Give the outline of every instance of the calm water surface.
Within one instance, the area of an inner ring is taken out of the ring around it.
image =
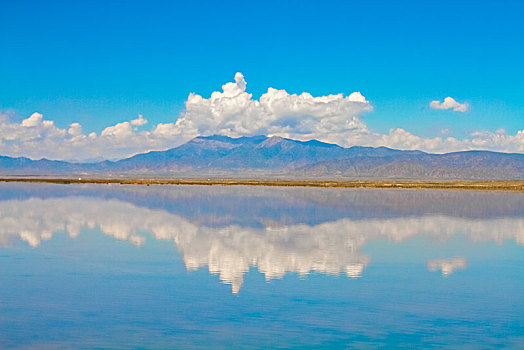
[[[524,195],[519,193],[413,190],[327,189],[246,187],[0,184],[0,348],[320,348],[501,348],[524,348]]]

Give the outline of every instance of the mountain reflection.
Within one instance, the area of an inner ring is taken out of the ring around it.
[[[473,241],[494,241],[500,243],[507,239],[513,239],[520,244],[524,244],[524,217],[465,218],[436,214],[383,218],[342,218],[316,224],[293,223],[287,224],[266,219],[262,226],[251,227],[228,223],[228,217],[215,219],[223,224],[217,228],[162,209],[151,209],[120,200],[78,196],[73,197],[16,199],[0,201],[0,244],[8,245],[18,238],[33,247],[39,246],[42,241],[51,239],[55,233],[66,232],[72,238],[78,236],[83,228],[97,228],[106,235],[140,246],[146,243],[146,237],[139,232],[149,232],[155,239],[173,241],[177,249],[181,252],[187,269],[191,271],[207,265],[211,273],[218,274],[221,281],[231,285],[234,293],[238,292],[242,285],[244,275],[251,266],[256,267],[268,280],[281,277],[289,271],[303,275],[313,272],[336,275],[344,274],[350,277],[359,277],[371,259],[360,251],[369,240],[383,238],[398,242],[420,235],[432,236],[441,241],[461,232]],[[428,261],[429,270],[441,270],[445,276],[457,268],[466,268],[465,259],[458,259]]]

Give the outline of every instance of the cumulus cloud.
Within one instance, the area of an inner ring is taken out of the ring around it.
[[[431,109],[440,109],[444,110],[451,109],[456,112],[467,112],[469,109],[469,104],[465,103],[461,103],[457,102],[454,98],[450,97],[446,97],[443,102],[436,100],[431,101],[429,105]]]
[[[236,73],[234,82],[224,84],[221,91],[214,91],[208,99],[193,93],[188,96],[185,110],[175,122],[160,123],[152,127],[151,131],[138,131],[136,127],[145,125],[147,121],[141,114],[135,119],[121,122],[103,129],[100,134],[92,133],[84,136],[81,124],[73,123],[67,130],[56,127],[52,121],[44,120],[41,114],[35,113],[20,124],[9,122],[8,118],[0,119],[0,139],[12,141],[8,143],[1,143],[0,154],[15,156],[27,156],[32,158],[73,159],[84,159],[93,158],[99,155],[109,159],[120,158],[151,150],[160,150],[177,146],[199,135],[221,134],[231,136],[275,135],[300,139],[317,139],[342,143],[349,134],[356,141],[369,131],[360,118],[363,112],[372,111],[372,106],[360,92],[355,92],[345,97],[341,94],[313,97],[310,93],[290,94],[285,91],[271,88],[257,100],[252,98],[252,94],[246,92],[247,84],[242,73]],[[17,130],[16,134],[7,130]]]
[[[420,150],[435,153],[441,153],[470,150],[487,150],[505,152],[516,152],[520,153],[524,152],[524,130],[520,130],[514,135],[507,134],[505,130],[499,130],[495,132],[487,131],[480,131],[472,132],[469,138],[465,139],[458,139],[454,137],[444,137],[424,138],[413,134],[401,128],[391,129],[388,134],[376,134],[366,140],[365,144],[376,147],[380,146],[408,150]]]
[[[45,120],[42,114],[35,113],[18,123],[11,121],[8,115],[0,113],[0,155],[17,157],[23,156],[35,159],[43,158],[73,160],[108,159],[116,159],[155,149],[165,149],[179,145],[183,140],[170,138],[169,135],[163,135],[148,131],[138,131],[138,127],[145,125],[147,121],[141,114],[135,119],[107,127],[98,134],[96,132],[84,133],[82,125],[76,122],[72,123],[66,128],[58,128],[53,121]]]
[[[131,125],[136,126],[141,126],[147,124],[148,121],[141,115],[139,115],[137,119],[135,119],[131,120]]]
[[[305,92],[299,95],[295,94],[290,94],[283,90],[271,88],[257,100],[252,99],[252,94],[246,92],[247,84],[242,73],[236,73],[234,82],[230,82],[222,86],[222,92],[216,91],[207,99],[197,94],[190,94],[186,103],[186,109],[176,123],[170,124],[164,124],[156,131],[173,135],[178,133],[189,134],[194,136],[201,135],[221,134],[235,137],[255,135],[275,135],[299,139],[335,139],[339,140],[345,135],[350,134],[367,133],[367,128],[360,118],[362,113],[373,110],[371,104],[358,92],[353,93],[346,97],[342,94],[314,97],[310,94]]]
[[[261,135],[288,137],[301,140],[315,139],[326,142],[335,143],[345,147],[356,145],[369,146],[383,146],[401,149],[418,149],[423,151],[439,153],[464,150],[479,149],[508,152],[524,152],[524,129],[512,136],[504,131],[476,131],[468,138],[460,140],[450,136],[441,135],[433,138],[423,138],[401,128],[392,129],[388,134],[382,134],[369,130],[361,116],[373,110],[372,104],[359,92],[354,92],[346,96],[339,94],[312,97],[311,93],[291,94],[283,90],[271,88],[257,100],[247,90],[247,83],[242,73],[236,73],[234,81],[222,85],[222,91],[214,91],[208,99],[192,92],[189,96],[184,109],[176,121],[155,124],[145,131],[147,120],[142,115],[107,127],[100,132],[84,133],[82,125],[75,122],[66,128],[57,127],[52,120],[46,120],[42,114],[34,113],[20,123],[14,122],[5,114],[0,113],[0,155],[29,157],[35,159],[43,158],[73,160],[118,159],[153,150],[163,150],[178,146],[199,135],[221,134],[233,137]],[[467,111],[469,105],[459,103],[448,96],[443,102],[434,101],[429,105],[433,108]]]

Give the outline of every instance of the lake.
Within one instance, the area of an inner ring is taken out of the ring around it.
[[[194,186],[72,185],[0,183],[0,348],[345,348],[524,348],[524,197],[523,193],[473,191],[223,186]]]

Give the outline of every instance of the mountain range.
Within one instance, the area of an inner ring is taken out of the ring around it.
[[[223,177],[241,177],[246,178],[261,177],[314,178],[386,178],[419,179],[524,179],[524,154],[516,153],[502,153],[487,151],[467,151],[442,154],[432,154],[419,151],[409,151],[397,150],[384,147],[367,147],[355,146],[347,148],[315,140],[307,141],[299,141],[275,136],[271,137],[261,136],[233,138],[225,136],[216,135],[197,137],[178,147],[164,151],[154,151],[137,155],[117,161],[106,161],[95,163],[74,163],[44,159],[38,160],[0,156],[0,175],[91,175],[95,176],[110,175],[136,176]]]

